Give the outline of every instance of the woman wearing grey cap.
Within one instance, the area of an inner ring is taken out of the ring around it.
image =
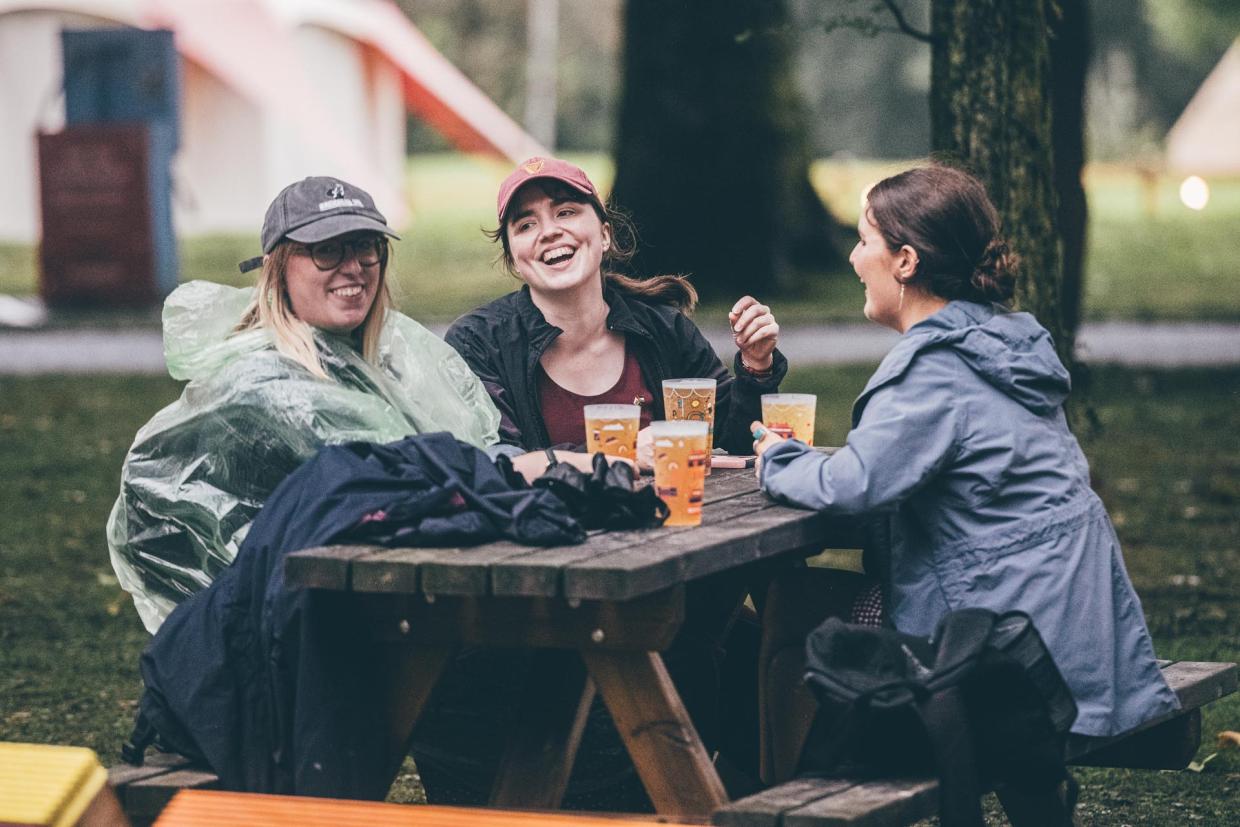
[[[481,383],[453,349],[412,319],[392,309],[386,278],[389,261],[388,237],[397,238],[368,193],[337,178],[309,177],[283,189],[268,208],[261,233],[263,255],[242,263],[242,272],[262,267],[256,289],[239,289],[207,282],[189,282],[166,300],[163,317],[166,360],[172,378],[190,381],[179,399],[155,415],[139,432],[122,468],[121,491],[106,528],[111,558],[121,584],[130,592],[147,629],[153,633],[180,600],[208,585],[235,556],[257,512],[281,480],[324,445],[352,441],[391,442],[419,432],[446,431],[480,448],[496,445],[499,416]],[[540,454],[515,458],[514,465],[529,477],[543,471],[548,460]],[[585,455],[567,459],[588,468]]]
[[[580,446],[585,440],[583,408],[586,404],[639,402],[642,425],[664,417],[661,381],[673,378],[715,378],[715,444],[733,453],[751,453],[750,421],[760,416],[760,395],[777,391],[788,365],[776,347],[780,329],[769,308],[748,295],[737,301],[728,315],[737,349],[731,373],[689,316],[698,297],[686,277],[669,276],[635,279],[611,271],[635,252],[631,223],[606,205],[584,170],[559,158],[533,157],[518,165],[500,186],[495,207],[499,225],[490,237],[501,246],[504,267],[523,283],[521,288],[459,318],[445,336],[482,380],[501,414],[500,441],[531,450],[554,446]],[[756,773],[757,745],[725,732],[757,732],[744,723],[757,714],[746,688],[757,680],[723,678],[746,674],[756,662],[756,630],[751,622],[733,623],[746,590],[762,592],[760,577],[741,570],[695,581],[687,591],[686,621],[663,659],[698,731],[740,791]],[[479,650],[464,652],[446,674],[414,737],[413,751],[431,803],[476,804],[486,801],[502,739],[526,662],[517,653]],[[646,794],[600,702],[588,715],[577,766],[564,798],[564,807],[614,811],[650,809]],[[638,455],[650,444],[645,430],[639,438]]]

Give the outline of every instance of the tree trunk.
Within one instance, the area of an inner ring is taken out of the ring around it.
[[[1050,47],[1052,74],[1052,121],[1055,182],[1059,200],[1059,226],[1062,239],[1062,301],[1064,325],[1068,334],[1074,339],[1081,320],[1084,283],[1083,264],[1087,241],[1088,208],[1082,178],[1085,156],[1084,133],[1084,99],[1086,79],[1091,53],[1089,10],[1086,0],[1058,0],[1058,14],[1052,17]]]
[[[1017,307],[1032,312],[1053,336],[1061,358],[1071,367],[1071,337],[1064,319],[1061,297],[1062,274],[1052,147],[1049,42],[1047,0],[932,0],[932,52],[931,113],[933,150],[942,157],[961,163],[985,182],[1000,214],[1006,236],[1022,261],[1015,291]]]
[[[631,270],[637,274],[688,273],[703,296],[733,300],[746,292],[768,295],[792,285],[794,267],[825,267],[840,260],[830,240],[831,217],[811,187],[803,115],[794,83],[788,16],[784,0],[628,0],[626,8],[624,74],[616,153],[615,201],[632,213],[640,233],[639,251]]]

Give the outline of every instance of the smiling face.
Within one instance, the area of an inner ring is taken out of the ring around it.
[[[338,334],[349,334],[362,325],[371,309],[382,282],[382,261],[367,265],[361,263],[354,242],[363,237],[372,237],[374,233],[350,233],[335,239],[351,242],[344,247],[344,256],[335,267],[327,270],[319,269],[312,257],[308,246],[293,242],[286,270],[285,284],[293,312],[299,319],[316,328]]]
[[[863,313],[871,321],[898,329],[898,312],[900,308],[900,284],[897,280],[898,265],[896,253],[890,250],[879,230],[871,221],[868,206],[863,209],[858,224],[859,239],[848,259],[865,287],[865,302]]]
[[[533,182],[521,188],[512,200],[505,229],[511,261],[518,274],[536,293],[556,293],[577,289],[592,283],[601,286],[601,264],[603,256],[611,242],[611,231],[588,202],[574,200],[573,194],[556,185]]]

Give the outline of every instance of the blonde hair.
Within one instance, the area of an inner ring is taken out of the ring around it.
[[[288,262],[293,253],[293,244],[282,240],[265,258],[252,301],[243,314],[235,333],[260,328],[270,331],[277,351],[300,364],[315,376],[325,379],[329,378],[319,357],[311,326],[297,317],[291,305],[286,286]],[[380,261],[379,282],[374,301],[363,323],[359,326],[361,353],[364,360],[377,368],[381,332],[392,302],[386,275],[389,259],[384,238],[385,249]]]

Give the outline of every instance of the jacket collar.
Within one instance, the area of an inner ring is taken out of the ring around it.
[[[554,338],[562,333],[562,329],[548,322],[542,312],[533,301],[528,285],[523,285],[517,294],[516,307],[521,327],[529,331],[533,348],[540,356],[542,351]],[[603,297],[609,309],[606,324],[609,329],[625,333],[632,332],[649,337],[650,333],[634,313],[627,298],[620,292],[604,284]]]
[[[856,426],[870,396],[880,388],[897,380],[906,372],[917,355],[925,349],[960,338],[971,327],[983,323],[994,315],[994,309],[980,304],[955,300],[923,321],[908,328],[883,360],[853,405],[852,424]]]

